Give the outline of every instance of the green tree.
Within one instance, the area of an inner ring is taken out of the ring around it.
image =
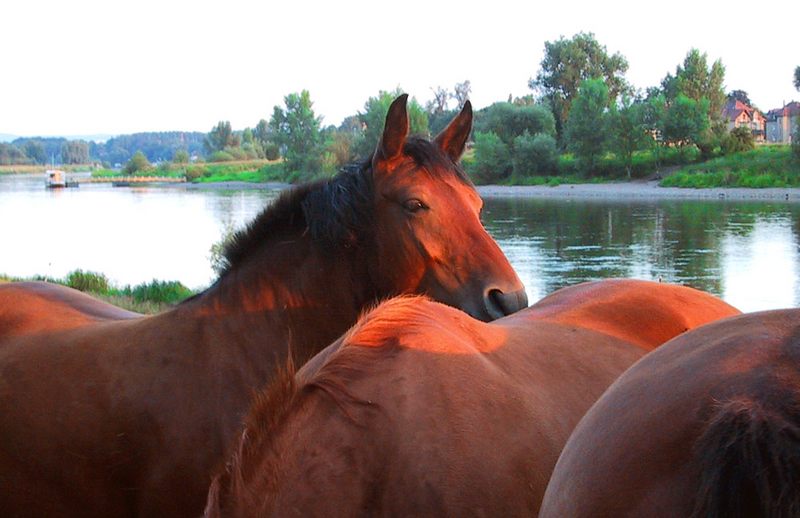
[[[187,150],[180,149],[175,151],[174,156],[173,154],[172,162],[176,164],[185,164],[189,162],[190,158]]]
[[[755,106],[750,99],[748,93],[743,90],[733,90],[728,94],[727,98],[737,100],[747,105],[747,106]]]
[[[693,48],[688,53],[682,65],[677,66],[675,75],[668,74],[662,81],[662,87],[668,103],[674,102],[678,96],[682,95],[699,103],[704,98],[707,102],[707,116],[711,122],[720,120],[723,107],[726,101],[727,97],[724,91],[724,84],[725,69],[720,59],[715,61],[709,69],[707,62],[707,55]]]
[[[474,137],[474,157],[469,167],[470,172],[476,182],[482,184],[496,183],[509,177],[512,170],[511,154],[508,146],[494,132],[475,132]]]
[[[630,89],[624,75],[628,68],[628,61],[619,53],[609,55],[605,47],[597,42],[593,33],[580,32],[570,39],[561,38],[554,42],[546,42],[544,55],[538,74],[529,81],[529,86],[543,96],[553,109],[559,136],[564,128],[573,102],[583,81],[596,78],[603,78],[607,87],[609,100],[613,102],[619,94]]]
[[[800,117],[797,117],[797,121],[794,136],[792,140],[792,144],[793,154],[800,160]],[[800,66],[795,68],[794,77],[794,85],[797,90],[800,91]]]
[[[574,100],[565,127],[565,138],[568,149],[575,154],[584,173],[593,174],[596,169],[597,163],[604,151],[607,141],[607,108],[609,97],[609,91],[603,79],[589,79],[582,83]]]
[[[697,144],[709,126],[709,121],[707,116],[709,101],[703,98],[699,102],[682,94],[678,94],[677,98],[668,106],[662,127],[664,141],[678,146],[683,150],[687,145]]]
[[[652,88],[648,90],[647,96],[642,105],[642,116],[644,128],[649,136],[648,141],[651,146],[655,160],[655,166],[658,171],[661,165],[661,150],[663,139],[663,127],[667,108],[666,99],[663,93],[657,88]]]
[[[33,162],[37,164],[43,164],[47,163],[48,157],[44,146],[42,142],[37,140],[28,140],[23,147],[23,151],[28,158]]]
[[[287,171],[300,174],[300,179],[312,177],[321,171],[322,151],[320,132],[321,117],[315,116],[312,103],[308,90],[304,90],[299,93],[292,93],[284,97],[285,109],[275,105],[272,117],[269,122],[269,126],[276,141],[283,151]]]
[[[540,133],[555,135],[555,122],[551,111],[540,105],[517,105],[506,102],[497,102],[475,114],[475,131],[492,132],[502,139],[507,146],[513,146],[514,139],[526,132],[533,136]]]
[[[227,148],[232,148],[239,147],[240,143],[239,137],[233,132],[229,121],[220,121],[207,135],[203,145],[208,154],[223,151]]]
[[[558,154],[555,138],[549,134],[541,133],[532,136],[527,132],[514,138],[512,154],[513,176],[517,178],[529,177],[536,175],[543,175],[556,172]]]
[[[61,148],[61,162],[67,164],[85,164],[89,162],[89,146],[87,142],[78,140],[71,140],[64,143]]]
[[[618,105],[612,105],[609,115],[609,127],[611,131],[611,137],[610,142],[612,151],[622,158],[628,179],[632,177],[633,158],[634,152],[642,148],[648,140],[648,129],[646,107],[645,102],[636,102],[627,95],[623,95]]]
[[[29,160],[23,151],[13,144],[4,143],[0,143],[0,164],[4,165],[17,164],[26,164]]]
[[[393,101],[404,92],[398,88],[393,91],[380,91],[376,97],[370,97],[365,104],[364,111],[358,114],[364,130],[364,138],[357,143],[356,150],[356,155],[364,157],[369,156],[375,149],[382,134],[385,121],[389,107]],[[422,106],[412,96],[408,103],[408,114],[411,134],[428,135],[428,117]]]
[[[128,175],[133,175],[153,168],[145,155],[142,151],[137,151],[126,164],[123,169],[123,172]]]

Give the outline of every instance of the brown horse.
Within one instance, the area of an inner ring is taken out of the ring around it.
[[[692,288],[679,285],[632,279],[611,279],[584,283],[558,290],[532,305],[525,313],[530,317],[563,324],[580,326],[609,334],[633,343],[649,351],[681,333],[712,321],[740,314],[739,310],[712,295]]]
[[[398,515],[475,515],[496,516],[535,515],[558,455],[578,420],[615,378],[656,344],[648,326],[617,319],[591,330],[607,313],[603,304],[617,304],[620,312],[633,309],[632,319],[642,318],[642,313],[627,302],[640,299],[645,288],[652,306],[678,292],[686,296],[678,306],[646,315],[675,319],[673,324],[662,327],[680,333],[695,305],[694,298],[704,301],[711,296],[695,290],[642,281],[601,281],[555,293],[532,307],[486,325],[426,299],[405,298],[389,301],[364,317],[348,333],[306,364],[295,377],[284,375],[260,397],[251,412],[238,452],[227,471],[211,486],[207,516],[307,515],[346,516],[365,514]],[[705,315],[709,320],[724,317],[734,309],[721,302]],[[570,301],[569,305],[555,306],[553,300]],[[634,334],[637,327],[645,329],[641,337]],[[631,342],[620,339],[619,335],[631,336]]]
[[[548,517],[656,516],[737,517],[800,517],[800,309],[790,309],[747,314],[717,322],[679,336],[653,352],[625,373],[587,413],[566,445],[548,487],[541,514]]]
[[[152,317],[137,317],[64,288],[42,284],[0,285],[0,509],[4,515],[143,516],[200,515],[212,474],[224,463],[255,390],[270,380],[276,364],[283,365],[291,350],[296,361],[311,357],[354,324],[363,308],[398,293],[425,293],[485,321],[527,306],[523,287],[504,255],[479,222],[481,200],[457,164],[471,129],[472,113],[469,104],[433,142],[409,136],[405,95],[391,104],[382,138],[372,159],[357,171],[346,172],[328,181],[296,188],[286,193],[254,220],[226,251],[228,268],[210,289],[170,310]]]

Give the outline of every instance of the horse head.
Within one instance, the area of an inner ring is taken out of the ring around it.
[[[372,280],[395,293],[423,293],[434,299],[463,310],[474,317],[486,321],[512,313],[527,306],[527,297],[523,285],[503,253],[481,224],[480,215],[483,203],[474,187],[458,164],[472,128],[472,105],[467,101],[461,111],[433,141],[409,136],[409,122],[405,94],[397,98],[389,108],[383,133],[371,160],[374,202],[375,243],[376,257],[370,264]]]

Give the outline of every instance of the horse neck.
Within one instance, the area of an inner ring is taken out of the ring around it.
[[[218,333],[208,336],[225,336],[225,347],[243,347],[252,359],[265,358],[269,364],[285,359],[290,349],[296,361],[304,361],[333,341],[355,322],[364,306],[374,299],[375,295],[366,278],[366,261],[357,254],[349,254],[347,249],[323,251],[308,236],[300,235],[267,244],[245,262],[227,273],[213,286],[188,304],[194,315],[202,318],[205,326],[218,329]]]

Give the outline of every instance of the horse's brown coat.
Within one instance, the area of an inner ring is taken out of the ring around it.
[[[298,360],[312,356],[352,325],[364,307],[398,293],[425,293],[486,320],[527,305],[521,283],[500,250],[479,223],[480,198],[453,160],[453,142],[463,141],[472,124],[469,104],[443,133],[447,146],[409,138],[405,95],[394,102],[387,117],[387,128],[370,165],[320,184],[298,188],[281,196],[227,251],[231,265],[212,288],[169,311],[152,317],[139,317],[63,287],[44,284],[0,284],[0,514],[48,516],[198,516],[213,472],[224,462],[254,392],[270,380],[276,364],[283,364],[290,353]],[[426,208],[420,209],[408,200],[421,200]]]
[[[792,309],[748,314],[726,319],[683,334],[654,351],[626,372],[586,414],[567,443],[553,474],[542,507],[542,517],[647,516],[743,516],[798,516],[800,505],[800,310]]]
[[[558,290],[534,304],[527,312],[530,317],[554,322],[580,326],[606,333],[631,342],[649,351],[681,333],[717,319],[737,315],[741,312],[720,299],[702,291],[679,285],[631,279],[613,279],[589,282]]]
[[[548,480],[563,445],[581,416],[622,372],[657,344],[652,333],[635,336],[638,321],[588,319],[599,300],[626,312],[628,300],[639,300],[645,288],[654,302],[675,292],[677,287],[641,281],[604,281],[557,293],[530,308],[486,325],[429,300],[414,298],[391,300],[363,317],[355,327],[305,365],[295,377],[287,376],[264,395],[251,411],[239,450],[227,472],[211,486],[207,516],[278,516],[429,515],[529,516],[537,513]],[[666,313],[679,321],[665,328],[682,332],[686,318],[680,313],[693,311],[696,305],[683,303]],[[726,316],[732,308],[720,303],[718,313],[707,313],[708,320]],[[709,296],[701,292],[677,290],[705,301]],[[555,307],[551,302],[570,299],[570,304]],[[619,334],[636,338],[630,342],[619,338]]]

